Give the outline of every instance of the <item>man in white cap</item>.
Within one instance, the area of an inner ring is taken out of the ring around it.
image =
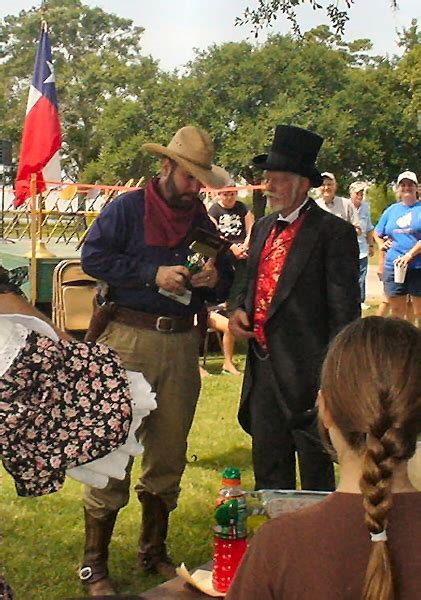
[[[323,179],[322,183],[319,189],[320,193],[320,197],[316,201],[319,206],[330,213],[351,223],[356,229],[357,235],[361,235],[361,229],[358,215],[352,203],[349,199],[338,196],[336,196],[337,184],[336,179],[334,174],[330,172],[323,172],[321,175]]]
[[[202,271],[192,275],[186,265],[194,231],[199,228],[215,233],[216,229],[198,196],[201,187],[222,188],[229,177],[224,170],[213,165],[214,147],[208,133],[196,127],[187,125],[178,131],[167,146],[152,143],[144,144],[143,148],[162,159],[160,175],[150,180],[144,188],[122,194],[103,210],[91,228],[82,251],[82,266],[87,273],[108,284],[107,300],[116,307],[112,318],[98,340],[112,347],[120,356],[124,367],[134,371],[141,371],[156,393],[157,409],[143,421],[139,437],[144,447],[142,476],[135,489],[142,506],[142,524],[139,552],[139,568],[145,572],[157,572],[166,579],[175,576],[174,566],[167,554],[166,543],[169,515],[176,506],[180,490],[180,482],[185,466],[186,441],[193,419],[200,388],[197,333],[193,327],[194,317],[203,306],[204,300],[217,301],[214,289],[218,281],[218,272],[213,259],[207,261]],[[113,479],[103,491],[87,487],[84,496],[86,533],[85,554],[80,576],[88,585],[91,596],[111,595],[114,590],[108,576],[107,562],[108,548],[118,511],[127,504],[129,498],[130,472],[129,468],[124,482]],[[219,285],[223,284],[224,271],[219,271]]]
[[[358,181],[351,184],[349,189],[350,193],[350,198],[357,213],[360,222],[361,232],[358,236],[360,274],[359,281],[361,293],[361,309],[366,310],[370,307],[365,303],[366,293],[366,280],[368,265],[368,257],[373,256],[374,250],[374,237],[373,233],[374,227],[371,220],[370,209],[369,205],[363,201],[364,193],[366,186],[365,182]]]

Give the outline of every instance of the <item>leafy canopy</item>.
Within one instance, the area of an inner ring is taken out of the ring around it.
[[[335,2],[327,2],[324,0],[258,0],[257,8],[251,9],[248,5],[244,10],[242,16],[236,18],[236,25],[250,25],[256,37],[261,29],[272,24],[281,14],[289,20],[292,30],[297,36],[301,36],[300,28],[297,17],[296,8],[304,4],[310,5],[316,11],[322,11],[326,13],[335,32],[343,35],[346,23],[349,19],[349,12],[356,0],[338,0]],[[397,0],[390,0],[391,7],[397,9]]]

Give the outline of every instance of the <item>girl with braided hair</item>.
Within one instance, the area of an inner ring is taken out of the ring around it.
[[[320,424],[340,466],[340,481],[337,489],[324,500],[308,508],[273,519],[259,530],[241,564],[226,600],[282,600],[421,600],[421,492],[416,490],[408,476],[408,461],[415,453],[417,436],[421,431],[421,332],[405,320],[370,317],[354,321],[337,336],[330,347],[323,365],[319,398],[319,412]]]

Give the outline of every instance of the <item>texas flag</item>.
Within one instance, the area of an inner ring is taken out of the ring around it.
[[[50,44],[46,24],[43,25],[36,58],[32,83],[30,88],[21,145],[19,163],[15,186],[15,207],[20,206],[30,195],[30,178],[33,173],[37,173],[37,191],[41,192],[47,189],[46,181],[61,181],[61,174],[59,152],[62,141],[54,74]]]

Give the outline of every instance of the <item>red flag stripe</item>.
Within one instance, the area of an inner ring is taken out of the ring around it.
[[[30,178],[33,173],[37,175],[37,191],[43,191],[47,188],[42,171],[61,147],[61,131],[57,107],[57,99],[55,87],[55,80],[50,43],[47,28],[43,25],[37,51],[33,77],[29,95],[20,151],[20,156],[15,188],[15,207],[20,206],[30,195]],[[47,168],[45,176],[61,177],[60,169],[55,172]]]
[[[56,108],[45,96],[41,96],[29,112],[26,117],[20,152],[19,170],[17,175],[15,193],[15,206],[21,205],[29,196],[29,181],[32,173],[37,173],[37,190],[42,192],[46,189],[41,171],[55,153],[60,149],[62,140],[60,128],[60,122]]]

